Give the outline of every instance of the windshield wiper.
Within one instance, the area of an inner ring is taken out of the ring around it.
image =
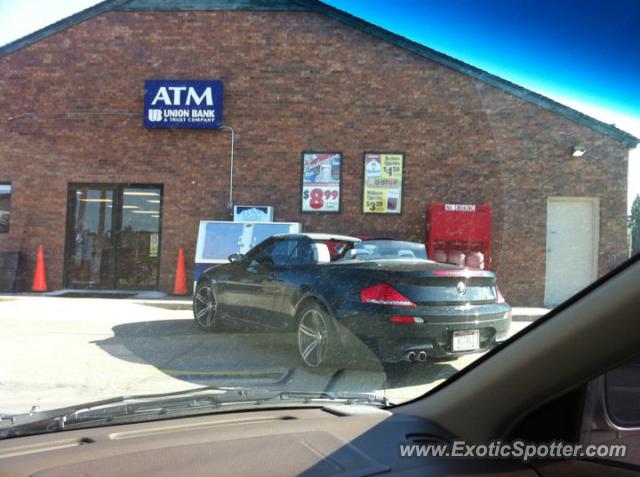
[[[293,400],[301,402],[317,404],[322,403],[339,403],[348,404],[373,405],[383,407],[391,405],[386,397],[379,397],[374,393],[328,392],[315,392],[293,391],[280,392],[280,399],[285,400]]]
[[[10,437],[115,424],[139,422],[151,420],[190,416],[243,408],[253,408],[267,403],[271,406],[287,407],[295,403],[315,406],[331,404],[387,406],[389,402],[370,393],[354,393],[275,391],[258,388],[226,387],[199,387],[194,389],[169,393],[117,397],[70,407],[12,415],[0,415],[0,439]]]
[[[226,404],[256,404],[272,396],[268,395],[249,397],[249,390],[244,388],[224,387],[201,387],[193,389],[168,393],[127,396],[123,396],[62,408],[44,411],[33,411],[25,414],[7,415],[0,415],[0,438],[12,437],[24,435],[121,423],[128,423],[149,420],[149,416],[160,418],[172,417],[184,415],[195,415],[209,412]]]

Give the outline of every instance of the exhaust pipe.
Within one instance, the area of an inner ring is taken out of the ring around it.
[[[427,357],[427,353],[424,351],[420,351],[417,356],[417,360],[421,362],[422,362],[426,361]]]
[[[406,357],[409,362],[415,362],[417,356],[415,352],[414,351],[410,351],[412,352],[407,353]]]

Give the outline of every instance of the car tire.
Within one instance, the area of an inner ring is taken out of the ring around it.
[[[327,368],[339,366],[341,362],[341,347],[335,322],[325,308],[315,301],[304,305],[298,313],[296,323],[296,349],[299,358],[306,369],[316,372],[325,372]]]
[[[220,327],[217,306],[217,302],[211,284],[207,282],[202,282],[197,285],[194,295],[193,304],[193,310],[194,318],[198,327],[206,331],[211,332],[220,331]]]

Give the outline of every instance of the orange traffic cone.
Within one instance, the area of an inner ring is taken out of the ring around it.
[[[37,254],[35,270],[32,285],[32,291],[37,292],[47,292],[46,275],[44,257],[44,253],[42,244],[39,244],[37,250]]]
[[[174,295],[186,295],[188,292],[186,272],[185,259],[184,249],[181,247],[179,250],[178,260],[177,264],[176,271],[174,286]]]

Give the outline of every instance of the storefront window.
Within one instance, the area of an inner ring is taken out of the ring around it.
[[[0,233],[8,233],[10,226],[11,200],[11,183],[0,183]]]

